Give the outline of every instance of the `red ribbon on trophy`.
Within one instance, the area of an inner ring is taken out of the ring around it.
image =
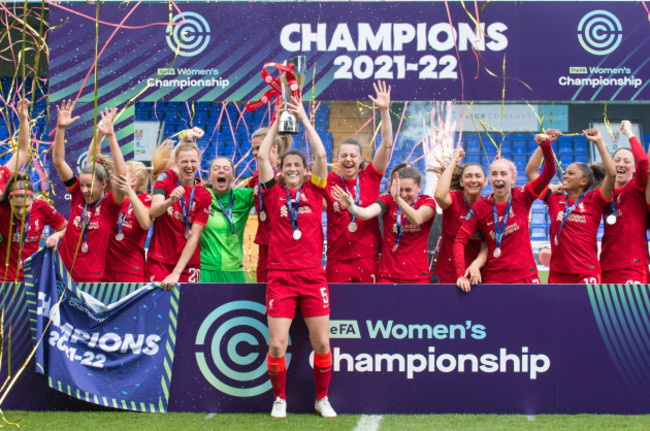
[[[293,71],[294,67],[294,63],[290,63],[286,65],[274,62],[264,64],[261,74],[265,82],[271,87],[259,100],[248,102],[245,106],[247,112],[257,109],[265,105],[276,96],[275,106],[282,104],[283,95],[282,88],[282,77],[284,76],[290,88],[292,96],[301,101],[300,86]],[[272,67],[277,68],[280,72],[278,77],[274,78],[266,69]],[[275,120],[275,110],[273,118]]]

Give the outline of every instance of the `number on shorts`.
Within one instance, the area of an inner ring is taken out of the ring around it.
[[[583,280],[585,284],[597,284],[598,282],[596,277],[585,277]]]
[[[627,284],[644,284],[639,281],[632,280],[628,280],[624,283]]]
[[[200,268],[190,268],[189,271],[190,275],[188,279],[189,282],[194,282],[198,283],[200,279]]]
[[[323,302],[324,304],[328,304],[329,302],[327,287],[324,287],[320,289],[321,294],[323,298]]]

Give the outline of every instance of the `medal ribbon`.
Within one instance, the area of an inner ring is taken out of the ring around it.
[[[189,203],[188,208],[186,208],[184,198],[184,194],[180,199],[180,204],[182,211],[183,218],[186,231],[190,231],[191,227],[189,220],[189,216],[194,200],[195,188],[196,184],[194,184],[191,191]],[[180,180],[176,183],[180,186]]]
[[[401,222],[402,214],[401,209],[398,205],[397,208],[397,218],[396,222],[397,232],[396,244],[395,246],[396,248],[399,244],[401,240],[403,233],[403,231],[401,227],[402,223]],[[416,200],[413,202],[412,207],[415,208],[415,205],[417,201],[417,197]],[[404,224],[405,224],[409,221],[407,220],[406,220]]]
[[[287,194],[287,198],[286,203],[288,210],[289,217],[294,231],[298,231],[298,212],[299,208],[300,194],[302,187],[302,185],[296,193],[295,202],[295,208],[291,201],[290,191],[286,187]]]
[[[102,203],[106,196],[102,196],[102,198],[94,205],[92,209],[88,214],[88,220],[86,220],[86,216],[89,203],[85,202],[84,207],[81,218],[82,222],[82,242],[87,244],[87,239],[89,222],[95,209]]]
[[[359,175],[357,175],[355,187],[355,191],[354,204],[359,207],[360,199],[360,182]],[[342,181],[345,188],[348,193],[350,193],[349,189],[348,188],[347,183],[343,176],[341,174],[341,181]],[[351,222],[349,223],[355,223],[356,217],[356,216],[351,213],[350,212]]]
[[[567,197],[565,204],[565,209],[562,221],[559,229],[557,235],[556,233],[556,238],[559,237],[564,225],[568,218],[571,214],[577,207],[580,202],[585,198],[586,194],[586,192],[578,198],[570,208],[569,205],[569,200]]]
[[[282,96],[282,84],[281,80],[283,75],[285,75],[291,89],[291,95],[298,100],[301,100],[300,91],[295,75],[293,73],[294,64],[292,63],[286,66],[275,62],[264,63],[261,73],[263,79],[271,88],[259,100],[249,102],[245,105],[247,113],[265,105],[274,97],[276,97],[275,105],[280,105],[282,98],[276,96]],[[275,78],[265,69],[273,67],[281,71],[278,77]],[[274,115],[272,121],[275,119],[275,110]]]
[[[258,183],[257,187],[260,210],[260,213],[264,212],[263,195],[261,187],[261,183],[258,177]],[[274,177],[278,169],[278,167],[277,167],[273,169]]]
[[[123,223],[127,216],[129,211],[131,210],[131,203],[129,203],[129,205],[126,211],[127,212],[120,212],[120,213],[118,217],[118,235],[123,234]]]
[[[219,207],[226,217],[231,227],[231,232],[234,236],[235,232],[235,225],[233,219],[233,192],[231,189],[230,192],[228,202],[228,210],[227,210],[216,195],[214,200],[215,200]]]
[[[20,240],[20,234],[21,224],[19,220],[16,224],[16,230],[15,237],[17,240],[22,242],[22,247],[24,247],[24,243],[28,232],[29,231],[29,227],[30,213],[27,213],[25,217],[24,231],[23,234],[22,240]]]
[[[508,201],[503,219],[501,224],[499,224],[498,217],[497,208],[493,197],[493,213],[495,229],[496,243],[496,248],[500,250],[500,247],[505,229],[509,215],[510,210],[511,206],[512,192],[509,196]]]
[[[617,217],[616,207],[616,199],[612,199],[610,202],[610,206],[612,213],[613,216],[616,217]]]

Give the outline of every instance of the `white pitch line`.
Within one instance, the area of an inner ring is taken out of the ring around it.
[[[208,420],[214,417],[215,415],[216,417],[216,413],[210,413],[206,415],[204,419],[207,420]]]
[[[527,415],[528,422],[529,421],[535,421],[535,415]]]
[[[362,415],[357,423],[356,427],[355,427],[354,431],[376,431],[380,428],[380,423],[384,417],[381,415]]]

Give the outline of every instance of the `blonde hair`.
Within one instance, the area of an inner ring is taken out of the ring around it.
[[[176,160],[182,151],[190,149],[196,151],[199,156],[200,156],[201,152],[199,149],[198,145],[192,140],[181,140],[174,150],[174,160]]]
[[[137,179],[137,186],[136,184],[135,192],[139,194],[143,193],[147,193],[149,183],[152,169],[147,167],[142,163],[137,161],[129,161],[125,164],[130,168],[132,176]]]
[[[105,155],[99,154],[95,156],[95,163],[93,169],[93,163],[88,163],[81,169],[80,174],[88,174],[92,175],[94,170],[94,175],[96,180],[102,181],[106,181],[108,187],[110,184],[110,178],[115,174],[115,170],[113,162],[111,158]]]
[[[517,169],[513,162],[510,160],[502,158],[498,158],[493,161],[490,165],[490,172],[492,169],[492,167],[494,163],[500,162],[504,162],[512,172],[513,174],[513,179],[516,179],[517,175]]]
[[[174,160],[173,151],[174,153],[174,141],[169,139],[165,139],[160,145],[156,147],[152,155],[152,170],[151,174],[154,179],[158,177],[161,173],[168,169],[168,167]]]
[[[293,143],[293,139],[291,135],[279,135],[275,137],[273,144],[277,146],[277,151],[278,155],[282,155],[292,147]],[[251,141],[257,138],[263,138],[269,133],[270,129],[266,127],[263,127],[256,130],[251,136]]]

